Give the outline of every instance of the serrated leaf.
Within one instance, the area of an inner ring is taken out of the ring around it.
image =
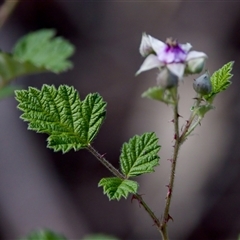
[[[88,130],[85,137],[88,142],[92,141],[96,135],[102,123],[105,118],[106,112],[106,104],[103,100],[101,96],[98,94],[88,94],[86,98],[84,100],[81,105],[82,126],[82,127]]]
[[[39,68],[45,68],[45,69],[53,72],[58,73],[65,71],[72,67],[72,63],[68,59],[74,52],[74,46],[68,42],[68,41],[61,37],[54,37],[57,32],[53,29],[42,29],[28,34],[23,37],[18,41],[13,50],[13,57],[18,61],[23,62],[29,62]]]
[[[155,100],[163,102],[167,104],[171,104],[175,103],[173,102],[171,94],[168,89],[164,89],[160,87],[153,87],[151,88],[150,88],[142,94],[142,97],[144,97]]]
[[[231,72],[233,67],[234,62],[232,61],[231,61],[215,72],[213,74],[211,77],[212,88],[212,92],[208,95],[203,97],[207,100],[207,101],[211,103],[216,94],[217,94],[227,89],[231,84],[230,78],[231,79],[233,75]]]
[[[104,193],[105,194],[108,196],[109,200],[119,200],[123,197],[126,199],[128,196],[128,194],[135,194],[137,191],[138,187],[138,183],[134,181],[125,179],[117,178],[118,177],[114,177],[110,178],[105,178],[101,179],[98,185],[103,187]]]
[[[43,85],[42,89],[40,90],[31,87],[27,90],[19,90],[15,91],[17,101],[19,102],[18,107],[24,113],[20,116],[23,120],[28,122],[28,129],[42,133],[46,133],[49,135],[48,139],[48,147],[53,149],[55,151],[61,151],[64,153],[72,149],[77,150],[87,147],[96,135],[105,117],[106,109],[105,111],[106,104],[98,93],[90,94],[81,102],[78,92],[72,87],[66,85],[62,85],[57,89],[53,86]]]
[[[68,239],[63,236],[64,235],[59,234],[47,229],[41,229],[43,230],[39,230],[31,232],[29,235],[23,238],[20,239],[22,240],[66,240]]]
[[[85,236],[82,240],[118,240],[118,238],[108,235],[102,234],[93,234]]]
[[[124,143],[121,151],[120,160],[120,165],[122,173],[128,178],[131,177],[140,175],[144,173],[149,173],[154,171],[154,167],[158,166],[160,157],[158,155],[160,148],[158,144],[158,139],[155,133],[145,133],[140,136],[137,135],[130,139],[128,143]]]

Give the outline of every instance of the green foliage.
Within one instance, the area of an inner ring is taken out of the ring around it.
[[[138,183],[134,181],[128,180],[129,177],[134,177],[142,174],[147,173],[153,172],[155,167],[159,164],[159,156],[157,155],[161,147],[158,144],[158,139],[155,133],[145,133],[140,136],[137,135],[130,139],[128,143],[124,143],[122,147],[120,158],[120,165],[122,173],[126,176],[122,179],[117,177],[109,178],[104,178],[99,182],[98,186],[102,186],[105,194],[109,197],[110,201],[116,199],[120,201],[121,197],[127,198],[129,194],[133,194],[137,192],[138,187]]]
[[[9,85],[7,86],[6,86],[1,89],[0,90],[0,100],[4,98],[8,97],[12,95],[14,95],[14,91],[17,89],[19,89],[19,87],[17,87],[14,85]]]
[[[47,71],[46,70],[45,68],[35,66],[33,63],[29,62],[21,62],[17,60],[10,54],[2,52],[0,52],[0,79],[2,83],[7,82],[14,79],[15,78],[28,74],[38,73],[43,72]]]
[[[213,100],[216,95],[217,94],[227,89],[231,84],[230,78],[231,79],[233,75],[231,72],[233,67],[234,62],[232,61],[231,61],[215,72],[213,74],[211,77],[212,88],[212,92],[204,97],[208,102],[212,103]]]
[[[140,136],[137,135],[130,139],[128,143],[124,143],[121,152],[120,161],[121,171],[127,178],[140,175],[144,173],[148,173],[153,172],[155,167],[159,164],[159,156],[157,155],[161,147],[158,144],[158,139],[155,133],[145,133]]]
[[[118,240],[118,238],[108,235],[102,234],[93,234],[85,236],[82,240]]]
[[[174,104],[174,100],[173,102],[171,91],[168,89],[164,89],[158,86],[150,88],[142,94],[142,97],[144,97],[155,100],[163,102],[167,104]]]
[[[8,86],[11,80],[24,75],[50,71],[57,73],[63,72],[72,67],[72,63],[66,59],[74,53],[74,46],[67,41],[60,37],[54,37],[56,31],[52,29],[43,29],[38,31],[31,33],[23,37],[19,40],[15,46],[12,54],[6,53],[0,51],[0,99],[4,98],[11,95],[17,87],[13,86]]]
[[[103,187],[104,193],[105,194],[108,196],[109,200],[115,200],[113,199],[120,200],[121,198],[122,197],[127,198],[129,193],[133,193],[134,194],[137,192],[138,184],[137,182],[131,180],[123,179],[117,177],[114,177],[110,178],[105,178],[101,179],[98,185]]]
[[[67,70],[72,67],[72,63],[68,59],[74,52],[74,46],[64,39],[60,37],[54,37],[56,31],[52,29],[43,29],[38,31],[31,33],[21,38],[16,44],[13,50],[12,54],[0,52],[0,80],[1,86],[5,85],[15,78],[25,75],[29,74],[33,74],[43,72],[51,71],[55,73],[59,73]]]
[[[27,236],[23,238],[20,239],[23,240],[66,240],[68,239],[64,237],[64,236],[47,229],[44,229],[40,230],[31,232],[28,236]]]
[[[205,105],[201,105],[192,109],[198,116],[202,119],[207,112],[215,108],[214,107],[214,106],[210,105],[212,104],[207,104]]]
[[[105,117],[106,111],[106,104],[100,95],[96,93],[87,95],[87,97],[82,101],[80,100],[78,92],[72,87],[62,85],[57,89],[53,86],[43,85],[42,89],[40,90],[30,87],[26,90],[19,90],[15,91],[17,101],[19,101],[18,108],[24,112],[21,116],[23,120],[28,122],[28,129],[36,131],[40,133],[45,133],[49,135],[48,139],[48,147],[53,149],[55,151],[61,151],[64,153],[72,149],[77,150],[87,147],[95,137]]]
[[[66,40],[61,37],[54,37],[57,32],[53,29],[41,29],[41,30],[27,34],[18,41],[13,50],[13,57],[20,62],[29,62],[36,66],[40,68],[44,68],[47,70],[57,73],[67,70],[72,67],[72,63],[67,60],[74,52],[74,47]]]

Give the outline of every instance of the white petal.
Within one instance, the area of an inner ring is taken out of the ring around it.
[[[156,54],[164,48],[165,48],[166,44],[163,42],[155,38],[150,36],[151,35],[148,35],[151,43],[152,48]]]
[[[144,71],[145,71],[149,70],[153,68],[162,66],[161,62],[158,59],[156,55],[150,54],[144,61],[139,70],[137,71],[135,75],[137,75]]]
[[[170,71],[174,74],[179,77],[179,78],[181,81],[184,73],[185,67],[185,65],[181,63],[170,63],[172,64],[167,64],[167,67],[169,70]]]
[[[188,61],[192,59],[199,58],[207,58],[207,55],[205,53],[196,51],[190,51],[187,56],[186,61]]]
[[[187,44],[180,44],[180,46],[185,52],[189,52],[192,47],[193,46],[189,43],[185,43]]]

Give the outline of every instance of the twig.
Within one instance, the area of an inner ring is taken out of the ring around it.
[[[5,1],[0,8],[0,28],[2,28],[2,27],[12,12],[16,6],[18,4],[19,0],[5,0]]]
[[[117,177],[122,179],[126,179],[126,177],[121,173],[108,161],[107,161],[105,157],[99,153],[90,145],[87,148],[87,150],[95,156],[105,167]],[[133,199],[137,199],[138,201],[143,207],[152,219],[159,232],[161,232],[160,221],[149,207],[140,194],[133,194]]]

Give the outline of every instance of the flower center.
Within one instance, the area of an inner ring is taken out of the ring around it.
[[[186,59],[187,55],[187,51],[186,53],[177,42],[177,41],[170,38],[169,37],[166,41],[166,44],[157,54],[159,61],[160,61],[166,64],[171,63],[183,63]]]

